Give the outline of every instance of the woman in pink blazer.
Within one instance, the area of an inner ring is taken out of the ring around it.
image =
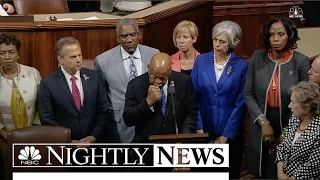
[[[173,34],[173,40],[174,44],[179,50],[179,51],[171,56],[172,70],[177,72],[181,72],[190,76],[193,66],[194,62],[196,58],[200,53],[199,52],[195,50],[193,46],[197,39],[198,35],[198,28],[193,22],[184,20],[179,23],[178,24],[175,28]]]

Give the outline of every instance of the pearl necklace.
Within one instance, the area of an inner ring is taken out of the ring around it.
[[[224,64],[222,65],[221,65],[217,63],[217,59],[215,55],[215,52],[213,58],[215,67],[218,71],[222,71],[225,67],[227,63],[231,56],[231,55],[230,53]]]
[[[13,87],[14,86],[10,85],[8,77],[9,78],[13,78],[12,81],[16,81],[14,79],[15,76],[17,76],[17,82],[16,86],[18,87],[19,81],[19,76],[18,75],[20,71],[20,66],[17,64],[16,64],[18,68],[18,72],[16,74],[9,76],[7,76],[4,72],[2,67],[1,66],[0,70],[3,75],[3,76],[10,87],[13,88]]]

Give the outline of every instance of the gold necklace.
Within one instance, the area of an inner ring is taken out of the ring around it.
[[[19,78],[20,80],[19,76],[20,70],[20,66],[17,64],[16,64],[18,68],[18,72],[15,74],[11,76],[7,76],[3,71],[3,69],[1,66],[0,70],[9,86],[12,88],[13,88],[8,79],[8,77],[11,78],[13,78],[12,81],[14,81],[14,78],[16,75],[17,77],[16,89],[17,87],[18,89]]]

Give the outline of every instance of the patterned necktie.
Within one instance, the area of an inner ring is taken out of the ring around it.
[[[161,91],[161,109],[163,116],[165,116],[166,108],[166,100],[167,100],[166,96],[164,92],[164,88],[162,88]]]
[[[77,78],[74,76],[72,76],[70,80],[71,80],[72,84],[72,95],[75,103],[78,110],[79,112],[81,109],[81,101],[80,92],[76,84],[76,82]]]
[[[136,67],[134,63],[134,56],[132,55],[130,55],[129,59],[130,57],[130,75],[129,79],[130,81],[136,77],[137,77],[137,72]]]

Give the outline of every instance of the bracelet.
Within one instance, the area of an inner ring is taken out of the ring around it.
[[[265,124],[269,124],[271,123],[267,120],[263,120],[262,122],[261,120],[260,126],[263,126]]]
[[[262,116],[258,117],[258,122],[260,126],[262,126],[267,123],[267,124],[271,124],[270,123],[264,115],[260,115]]]

